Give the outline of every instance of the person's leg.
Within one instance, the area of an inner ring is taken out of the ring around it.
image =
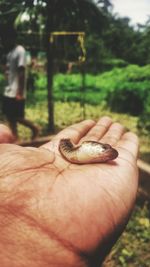
[[[15,142],[18,138],[17,124],[17,121],[16,120],[8,119],[8,123],[14,137]]]
[[[14,137],[14,141],[18,138],[17,127],[17,122],[15,118],[16,116],[16,106],[15,102],[16,102],[15,98],[7,97],[8,96],[3,96],[2,101],[2,111],[8,122],[10,128]]]
[[[39,128],[33,123],[29,120],[25,118],[19,118],[17,121],[23,125],[31,129],[32,133],[32,140],[36,139],[39,134]]]
[[[37,139],[37,137],[39,133],[39,129],[34,123],[29,120],[25,118],[25,100],[19,100],[21,101],[16,101],[17,111],[16,110],[17,122],[18,122],[27,127],[31,129],[32,133],[32,139],[33,141],[36,137]]]

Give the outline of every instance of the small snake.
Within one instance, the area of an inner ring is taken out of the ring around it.
[[[61,139],[59,145],[59,150],[62,156],[68,161],[72,163],[80,164],[95,163],[103,163],[108,161],[113,160],[118,157],[118,152],[108,144],[104,144],[99,142],[93,141],[85,141],[80,145],[75,145],[69,140],[71,139]]]

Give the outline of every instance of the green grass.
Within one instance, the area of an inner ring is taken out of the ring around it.
[[[111,116],[113,120],[121,123],[130,130],[138,134],[140,138],[140,157],[144,159],[148,162],[150,162],[150,142],[149,135],[146,135],[139,133],[137,127],[138,117],[119,113],[111,112],[107,106],[103,105],[94,105],[86,104],[82,108],[79,102],[63,102],[57,101],[54,106],[55,110],[55,124],[56,132],[74,123],[82,121],[84,119],[91,119],[98,120],[102,116],[106,115]],[[39,101],[30,106],[28,103],[26,110],[26,117],[30,119],[40,126],[41,130],[41,136],[50,134],[47,130],[48,113],[47,110],[47,101]],[[30,136],[29,130],[21,126],[19,128],[20,134],[25,140],[29,140]]]

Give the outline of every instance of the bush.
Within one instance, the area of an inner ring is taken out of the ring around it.
[[[110,90],[108,90],[106,99],[107,103],[112,111],[120,112],[124,113],[128,113],[132,115],[138,115],[142,113],[146,108],[147,104],[146,100],[149,94],[150,86],[150,64],[149,66],[141,67],[133,65],[131,65],[127,67],[122,69],[116,69],[112,71],[108,74],[110,75],[111,74],[112,81],[112,85]]]
[[[119,93],[114,92],[110,94],[110,95],[107,101],[112,110],[116,112],[127,113],[131,114],[132,115],[139,115],[143,110],[143,106],[144,104],[142,99],[138,93],[139,92],[135,89],[136,90],[132,90],[132,88],[127,88],[125,87],[120,90],[119,89]]]
[[[150,64],[144,67],[140,67],[136,65],[130,65],[123,68],[115,68],[111,71],[102,74],[96,75],[86,74],[85,79],[85,85],[83,89],[82,85],[82,81],[83,82],[81,74],[59,74],[55,75],[53,88],[54,94],[54,100],[63,101],[84,101],[89,104],[98,105],[105,102],[109,107],[113,111],[124,113],[128,113],[132,115],[138,115],[145,111],[147,112],[148,107],[150,106],[148,101],[147,101],[150,89]],[[47,100],[46,78],[43,74],[39,74],[39,76],[36,82],[37,91],[35,92],[34,99],[36,101],[42,101],[43,99]]]

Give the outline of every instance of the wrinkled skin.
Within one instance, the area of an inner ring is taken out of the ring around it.
[[[113,123],[109,117],[103,117],[96,123],[91,120],[87,120],[69,127],[62,131],[54,137],[52,141],[39,148],[25,148],[10,144],[4,144],[0,145],[0,234],[0,258],[1,266],[6,267],[54,267],[58,266],[65,267],[99,267],[107,254],[122,232],[128,220],[134,205],[138,184],[138,174],[136,161],[138,152],[138,139],[136,135],[130,132],[125,133],[124,127],[118,123]],[[98,164],[76,165],[69,163],[62,158],[58,151],[58,146],[60,138],[69,138],[77,144],[79,141],[88,140],[94,140],[108,143],[116,148],[119,153],[119,157],[115,160],[106,164]]]

